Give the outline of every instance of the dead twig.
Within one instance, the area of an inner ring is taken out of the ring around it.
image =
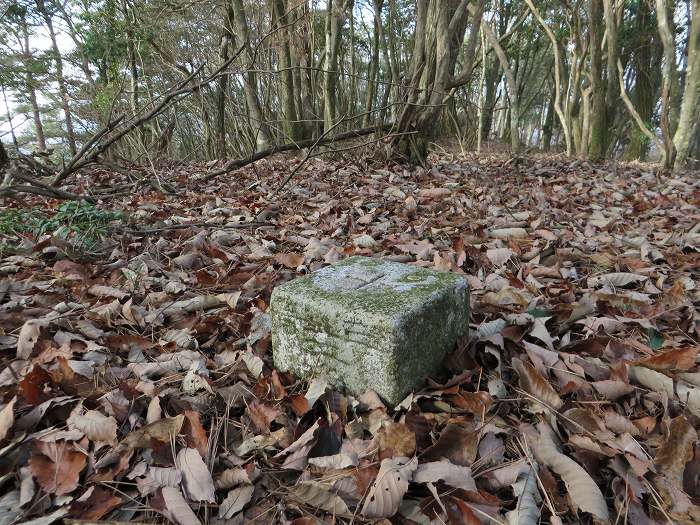
[[[255,222],[219,224],[215,224],[203,222],[198,222],[194,223],[188,223],[172,225],[168,225],[161,227],[141,230],[125,228],[118,226],[113,229],[132,235],[141,235],[146,236],[161,233],[166,231],[181,230],[193,227],[227,229],[237,229],[251,227],[271,226],[273,223],[263,222]]]
[[[223,74],[230,74],[227,68],[241,53],[245,49],[245,45],[239,48],[233,56],[224,62],[211,74],[201,81],[193,85],[187,86],[201,71],[205,64],[203,64],[196,69],[184,80],[163,96],[161,101],[150,110],[140,117],[132,120],[121,129],[101,143],[100,139],[116,128],[123,118],[118,119],[101,131],[87,143],[67,164],[70,169],[65,168],[52,180],[52,186],[57,186],[69,175],[87,165],[96,162],[100,156],[113,144],[135,129],[157,116],[170,107],[178,102],[184,97],[196,92],[218,78]]]

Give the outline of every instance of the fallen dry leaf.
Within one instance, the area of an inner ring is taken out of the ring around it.
[[[248,406],[248,412],[254,425],[258,431],[265,433],[270,433],[270,425],[272,421],[282,413],[278,408],[267,404],[256,401],[252,401]]]
[[[597,287],[607,285],[617,287],[624,287],[634,283],[647,280],[648,276],[624,272],[616,272],[588,278],[588,287]]]
[[[20,331],[18,340],[17,341],[17,359],[28,359],[31,355],[40,335],[42,327],[44,327],[46,323],[39,320],[28,320],[23,325]]]
[[[693,446],[698,438],[697,433],[684,416],[679,416],[670,421],[668,436],[658,451],[655,458],[655,463],[661,476],[669,478],[680,483],[687,462],[691,460],[693,456]]]
[[[476,485],[472,477],[471,469],[468,467],[456,465],[447,460],[424,463],[419,465],[413,476],[413,482],[420,483],[443,481],[446,484],[459,489],[470,491],[477,491]]]
[[[99,487],[93,487],[88,491],[89,495],[86,499],[84,494],[71,505],[71,515],[82,520],[95,521],[99,520],[118,506],[122,504],[123,499],[111,491],[98,486]]]
[[[302,254],[290,252],[292,253],[279,253],[274,255],[274,260],[280,264],[288,268],[295,269],[304,263],[306,257]]]
[[[15,395],[0,411],[0,441],[6,438],[14,423],[14,406],[18,398]]]
[[[422,456],[423,460],[432,461],[439,460],[445,458],[455,465],[464,466],[470,466],[476,459],[478,449],[479,433],[475,431],[470,431],[458,425],[452,424],[448,424],[442,431],[438,440],[435,444],[427,449]]]
[[[133,448],[148,448],[151,444],[151,439],[165,443],[169,443],[171,439],[178,435],[184,423],[185,415],[179,415],[171,418],[164,418],[133,431],[124,438],[122,442],[126,445]]]
[[[487,250],[486,254],[491,263],[497,266],[501,266],[511,259],[514,253],[510,248],[493,248]]]
[[[492,238],[499,239],[503,239],[520,238],[527,237],[528,233],[524,228],[513,227],[515,228],[509,228],[495,229],[489,232],[489,234]]]
[[[157,509],[166,516],[170,520],[177,525],[201,525],[201,522],[194,513],[182,495],[178,488],[170,487],[163,487],[160,492],[163,502],[163,506]]]
[[[309,506],[320,508],[333,515],[343,517],[350,517],[352,514],[343,499],[333,492],[330,487],[321,483],[312,481],[306,481],[298,484],[290,489],[290,494],[292,498]]]
[[[199,413],[187,409],[183,414],[185,418],[181,431],[189,448],[196,448],[202,458],[206,458],[208,451],[208,436],[201,422]]]
[[[230,468],[222,472],[217,478],[215,484],[217,489],[230,489],[242,484],[251,484],[251,480],[246,470],[242,468]]]
[[[226,498],[224,499],[219,507],[219,519],[230,519],[243,509],[251,500],[255,487],[252,485],[240,485],[242,486],[229,491]]]
[[[82,407],[78,407],[71,415],[67,421],[69,428],[79,430],[91,440],[100,442],[111,443],[116,442],[118,424],[115,418],[110,416],[106,416],[99,412],[94,410],[89,410],[82,414]]]
[[[602,380],[590,383],[595,389],[595,390],[606,399],[613,401],[623,396],[631,394],[634,390],[634,386],[619,380]]]
[[[515,357],[512,362],[514,367],[518,374],[522,388],[533,397],[536,405],[540,405],[547,409],[551,409],[558,410],[563,404],[562,400],[548,381],[529,363],[524,363]]]
[[[91,285],[87,292],[91,294],[98,297],[112,297],[118,299],[123,299],[130,295],[126,292],[117,288],[108,286],[100,285]]]
[[[416,449],[416,440],[415,433],[404,424],[391,422],[381,428],[377,434],[377,440],[381,457],[412,457]]]
[[[35,445],[37,452],[33,453],[29,459],[29,468],[41,487],[45,492],[59,496],[71,493],[78,487],[80,474],[87,464],[87,457],[83,452],[76,449],[73,444],[65,441],[49,442],[38,441]]]
[[[377,476],[365,498],[361,511],[362,515],[368,518],[383,518],[393,516],[397,511],[404,495],[408,489],[409,482],[418,465],[417,458],[396,457],[382,460]]]
[[[657,371],[682,370],[689,370],[695,367],[697,355],[700,350],[700,346],[696,346],[679,349],[675,349],[662,352],[643,358],[634,363]]]
[[[657,453],[655,460],[658,474],[653,479],[666,514],[671,516],[678,523],[690,523],[697,522],[699,515],[697,507],[685,491],[684,474],[686,464],[694,457],[694,447],[698,437],[697,432],[683,416],[678,416],[671,421],[668,438]]]
[[[561,477],[567,488],[569,500],[574,507],[582,511],[590,513],[596,518],[604,522],[609,522],[609,514],[607,504],[598,486],[584,468],[569,457],[561,453],[555,442],[553,432],[546,423],[540,423],[538,427],[539,437],[534,445],[535,454],[538,460],[550,468]]]
[[[203,501],[211,503],[215,503],[215,489],[213,480],[211,474],[199,453],[196,449],[190,448],[183,448],[178,453],[176,462],[178,467],[182,474],[183,484],[183,489],[190,500],[197,501]]]
[[[521,473],[516,481],[513,485],[515,495],[519,498],[515,509],[506,513],[509,524],[528,525],[537,525],[540,520],[540,513],[541,497],[537,480],[537,471],[534,465],[525,471],[525,473]]]

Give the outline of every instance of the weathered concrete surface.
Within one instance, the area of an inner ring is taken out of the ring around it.
[[[469,296],[467,281],[457,274],[432,271],[403,264],[362,257],[351,257],[308,276],[291,281],[275,288],[271,300],[273,357],[276,368],[307,378],[323,375],[335,385],[344,385],[351,393],[359,394],[372,388],[389,403],[396,404],[427,377],[437,371],[445,354],[453,348],[457,338],[468,331]]]

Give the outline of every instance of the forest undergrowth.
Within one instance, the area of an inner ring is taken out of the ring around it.
[[[700,179],[696,172],[669,173],[647,164],[593,163],[550,155],[453,155],[443,151],[425,167],[412,168],[354,157],[309,160],[284,189],[275,193],[298,159],[280,154],[205,183],[203,177],[212,166],[185,163],[112,172],[99,168],[75,176],[70,191],[94,195],[96,206],[50,204],[40,213],[32,196],[0,212],[0,359],[0,524],[98,521],[164,523],[280,523],[300,525],[331,523],[697,523],[700,518],[700,453],[697,430],[700,419],[700,315]],[[358,253],[466,275],[471,287],[471,330],[445,362],[445,376],[432,378],[396,407],[388,407],[371,391],[353,398],[318,377],[299,379],[273,369],[268,308],[271,290],[280,283]]]

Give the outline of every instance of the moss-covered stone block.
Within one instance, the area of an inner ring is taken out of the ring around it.
[[[469,294],[467,280],[458,274],[433,271],[403,264],[362,257],[352,257],[304,277],[296,279],[274,288],[271,301],[273,358],[276,367],[304,378],[323,376],[335,385],[344,386],[352,393],[360,394],[369,389],[374,390],[390,404],[396,404],[413,389],[420,386],[425,378],[437,372],[446,353],[454,348],[457,338],[467,333],[469,313]]]

